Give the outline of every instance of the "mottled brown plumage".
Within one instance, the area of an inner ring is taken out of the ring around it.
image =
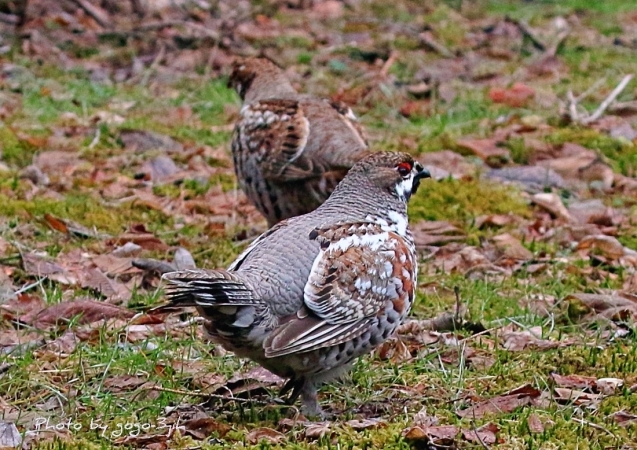
[[[241,356],[252,359],[277,375],[290,379],[284,390],[293,389],[291,401],[301,394],[305,413],[313,415],[321,414],[316,395],[317,385],[348,369],[356,358],[370,351],[389,337],[409,312],[415,293],[417,266],[415,246],[407,224],[406,203],[417,188],[420,178],[430,175],[407,154],[378,152],[369,155],[354,166],[325,203],[310,213],[282,221],[255,240],[227,270],[195,270],[176,272],[165,275],[170,306],[195,306],[206,321],[205,327],[213,340]]]
[[[239,94],[244,102],[233,136],[232,149],[236,173],[241,187],[251,201],[266,218],[270,226],[284,219],[312,211],[324,202],[354,163],[367,154],[367,145],[360,126],[351,110],[345,105],[297,93],[281,69],[268,60],[261,58],[251,58],[235,62],[229,83]]]

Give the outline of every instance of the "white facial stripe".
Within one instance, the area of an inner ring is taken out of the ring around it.
[[[402,179],[396,186],[396,191],[400,199],[406,202],[410,198],[413,186],[414,175],[414,171],[412,170],[407,178]]]

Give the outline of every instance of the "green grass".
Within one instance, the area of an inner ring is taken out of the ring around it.
[[[309,437],[304,425],[284,426],[281,421],[295,413],[274,403],[278,390],[271,385],[252,402],[209,400],[193,394],[217,375],[221,383],[256,366],[231,354],[220,355],[215,346],[201,339],[201,325],[186,322],[190,315],[170,316],[166,327],[146,336],[136,335],[121,321],[83,325],[78,317],[43,332],[0,316],[1,348],[18,334],[25,344],[53,341],[71,332],[82,338],[71,351],[60,354],[47,346],[20,346],[0,355],[0,418],[21,423],[21,432],[48,410],[53,424],[70,419],[81,427],[52,442],[39,441],[33,448],[63,450],[113,448],[118,428],[129,423],[156,427],[178,413],[194,414],[197,409],[227,427],[227,432],[214,431],[204,442],[176,430],[168,448],[322,449],[425,448],[424,442],[412,443],[402,435],[423,408],[442,425],[457,425],[468,431],[493,421],[499,427],[497,448],[521,450],[635,448],[634,425],[622,428],[611,417],[616,411],[637,411],[637,396],[629,389],[637,384],[637,337],[608,340],[605,323],[582,324],[584,309],[567,301],[569,294],[621,289],[632,280],[631,269],[615,264],[594,264],[578,256],[570,239],[521,239],[535,259],[531,264],[512,264],[508,273],[493,272],[488,264],[468,272],[435,266],[436,256],[422,258],[413,318],[424,319],[455,310],[457,287],[469,321],[491,330],[477,338],[464,328],[454,331],[460,345],[406,343],[412,356],[405,361],[381,360],[378,353],[358,359],[349,375],[320,389],[320,404],[336,417],[325,437]],[[228,158],[216,158],[227,148],[231,133],[225,126],[236,118],[241,102],[227,86],[227,73],[209,76],[203,68],[178,80],[117,83],[93,82],[85,69],[68,70],[20,54],[17,49],[1,57],[14,65],[0,82],[0,91],[9,106],[0,123],[0,160],[10,171],[0,173],[0,251],[0,282],[20,287],[41,281],[26,292],[50,305],[97,296],[91,290],[35,277],[21,266],[20,251],[43,252],[53,258],[75,251],[87,260],[114,251],[104,234],[116,237],[135,224],[142,224],[170,247],[168,251],[143,251],[139,257],[172,260],[176,247],[187,247],[199,268],[226,267],[264,227],[263,222],[219,224],[206,211],[216,192],[231,192],[237,185]],[[253,14],[273,15],[281,26],[309,30],[310,34],[287,34],[250,43],[256,51],[274,55],[283,65],[295,65],[301,89],[330,97],[353,87],[372,86],[353,108],[370,134],[373,148],[422,153],[454,148],[461,137],[484,138],[535,115],[545,128],[512,133],[504,141],[517,165],[528,163],[533,155],[524,143],[527,135],[553,146],[572,142],[596,151],[618,173],[633,176],[637,167],[636,143],[610,137],[606,132],[561,123],[557,105],[531,101],[521,109],[491,102],[488,93],[491,86],[506,87],[519,80],[564,101],[569,90],[578,95],[600,79],[606,80],[581,104],[591,112],[634,66],[633,50],[604,42],[620,35],[630,13],[637,11],[637,1],[536,0],[532,1],[401,1],[390,3],[376,0],[344,7],[342,18],[309,23],[304,13],[276,9],[270,2],[254,1]],[[404,90],[418,72],[447,62],[433,51],[424,50],[417,34],[428,25],[434,37],[452,51],[466,52],[467,36],[505,16],[524,20],[541,33],[551,29],[551,19],[561,16],[580,23],[556,53],[562,67],[558,78],[527,78],[522,69],[541,55],[525,43],[507,59],[470,62],[469,73],[437,80],[423,110],[407,118],[398,112],[412,97]],[[477,229],[477,217],[510,213],[534,225],[538,210],[523,191],[474,177],[460,180],[425,180],[409,205],[410,220],[448,220],[467,236],[459,244],[495,252],[491,238],[502,233],[522,234],[518,225]],[[166,134],[184,145],[184,153],[170,155],[178,165],[188,165],[194,152],[215,169],[213,175],[167,184],[146,184],[133,179],[131,189],[144,189],[178,211],[173,216],[132,200],[118,202],[101,195],[100,172],[133,178],[143,162],[160,153],[131,155],[118,137],[126,127]],[[552,373],[622,378],[625,386],[593,407],[553,402],[474,420],[459,418],[455,411],[527,383],[550,394]],[[19,175],[38,153],[56,149],[56,138],[68,135],[71,148],[91,166],[63,186],[35,186]],[[102,35],[96,48],[69,41],[56,44],[74,58],[120,67],[131,65],[137,49],[116,35]],[[582,338],[582,343],[548,350],[505,351],[497,329],[514,324],[520,330],[541,326],[544,339]],[[605,194],[604,203],[622,209],[627,218],[617,230],[617,238],[629,248],[637,248],[634,193]],[[164,300],[156,278],[147,277],[125,306],[136,312]],[[61,235],[43,221],[45,213],[98,231],[96,236],[83,239]],[[260,427],[274,428],[285,434],[280,444],[250,443],[249,432]],[[374,46],[339,45],[342,34],[368,33]],[[549,316],[537,314],[529,302],[540,295],[556,301]],[[346,420],[380,416],[385,425],[357,431]],[[376,75],[384,61],[372,61],[375,52],[386,58],[392,50],[396,57],[385,78]],[[527,422],[532,413],[547,425],[543,433],[531,433]],[[583,28],[597,35],[594,46],[577,41]],[[454,91],[455,98],[447,103],[438,94],[441,85]],[[475,366],[470,352],[492,360],[491,366]],[[122,123],[97,122],[98,115],[121,115]],[[634,80],[618,99],[634,100]],[[190,214],[178,207],[189,200],[199,202]],[[494,72],[496,77],[478,82],[470,77]],[[457,448],[484,448],[460,439]],[[543,271],[530,271],[534,263],[547,263]],[[126,376],[141,383],[122,386]],[[98,420],[106,429],[90,429]],[[87,132],[75,136],[74,125]],[[314,38],[337,36],[334,42]],[[417,32],[401,32],[406,24]],[[60,25],[47,21],[47,30]]]

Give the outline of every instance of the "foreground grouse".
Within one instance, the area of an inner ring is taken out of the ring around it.
[[[369,352],[392,335],[408,313],[414,299],[417,271],[417,257],[407,218],[407,202],[428,172],[408,154],[379,152],[368,155],[354,166],[325,203],[311,213],[282,221],[255,240],[227,270],[189,270],[164,274],[170,306],[196,306],[213,341],[243,357],[250,358],[277,375],[290,379],[283,390],[292,389],[291,403],[301,394],[304,413],[311,416],[323,415],[317,400],[317,386],[348,369],[356,358]]]
[[[235,62],[228,86],[234,87],[244,102],[235,128],[232,143],[232,149],[235,171],[242,189],[249,199],[266,218],[270,227],[284,219],[307,213],[315,209],[325,201],[353,164],[366,154],[368,147],[355,116],[347,106],[297,93],[281,69],[266,58],[249,58]]]

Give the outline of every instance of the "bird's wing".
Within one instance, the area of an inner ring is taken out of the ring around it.
[[[302,107],[298,101],[286,99],[266,99],[244,105],[241,111],[241,118],[237,124],[233,140],[233,152],[246,152],[248,157],[255,158],[265,179],[282,182],[302,180],[319,176],[325,171],[316,166],[310,158],[306,158],[303,153],[305,149],[310,132],[310,123],[306,116]]]
[[[411,244],[398,234],[373,223],[349,223],[327,228],[312,230],[309,238],[319,240],[321,249],[313,264],[304,292],[305,308],[296,314],[285,318],[264,343],[266,357],[273,357],[293,353],[310,351],[343,343],[362,335],[377,316],[383,314],[387,306],[392,307],[401,315],[406,314],[413,300],[417,264]]]

